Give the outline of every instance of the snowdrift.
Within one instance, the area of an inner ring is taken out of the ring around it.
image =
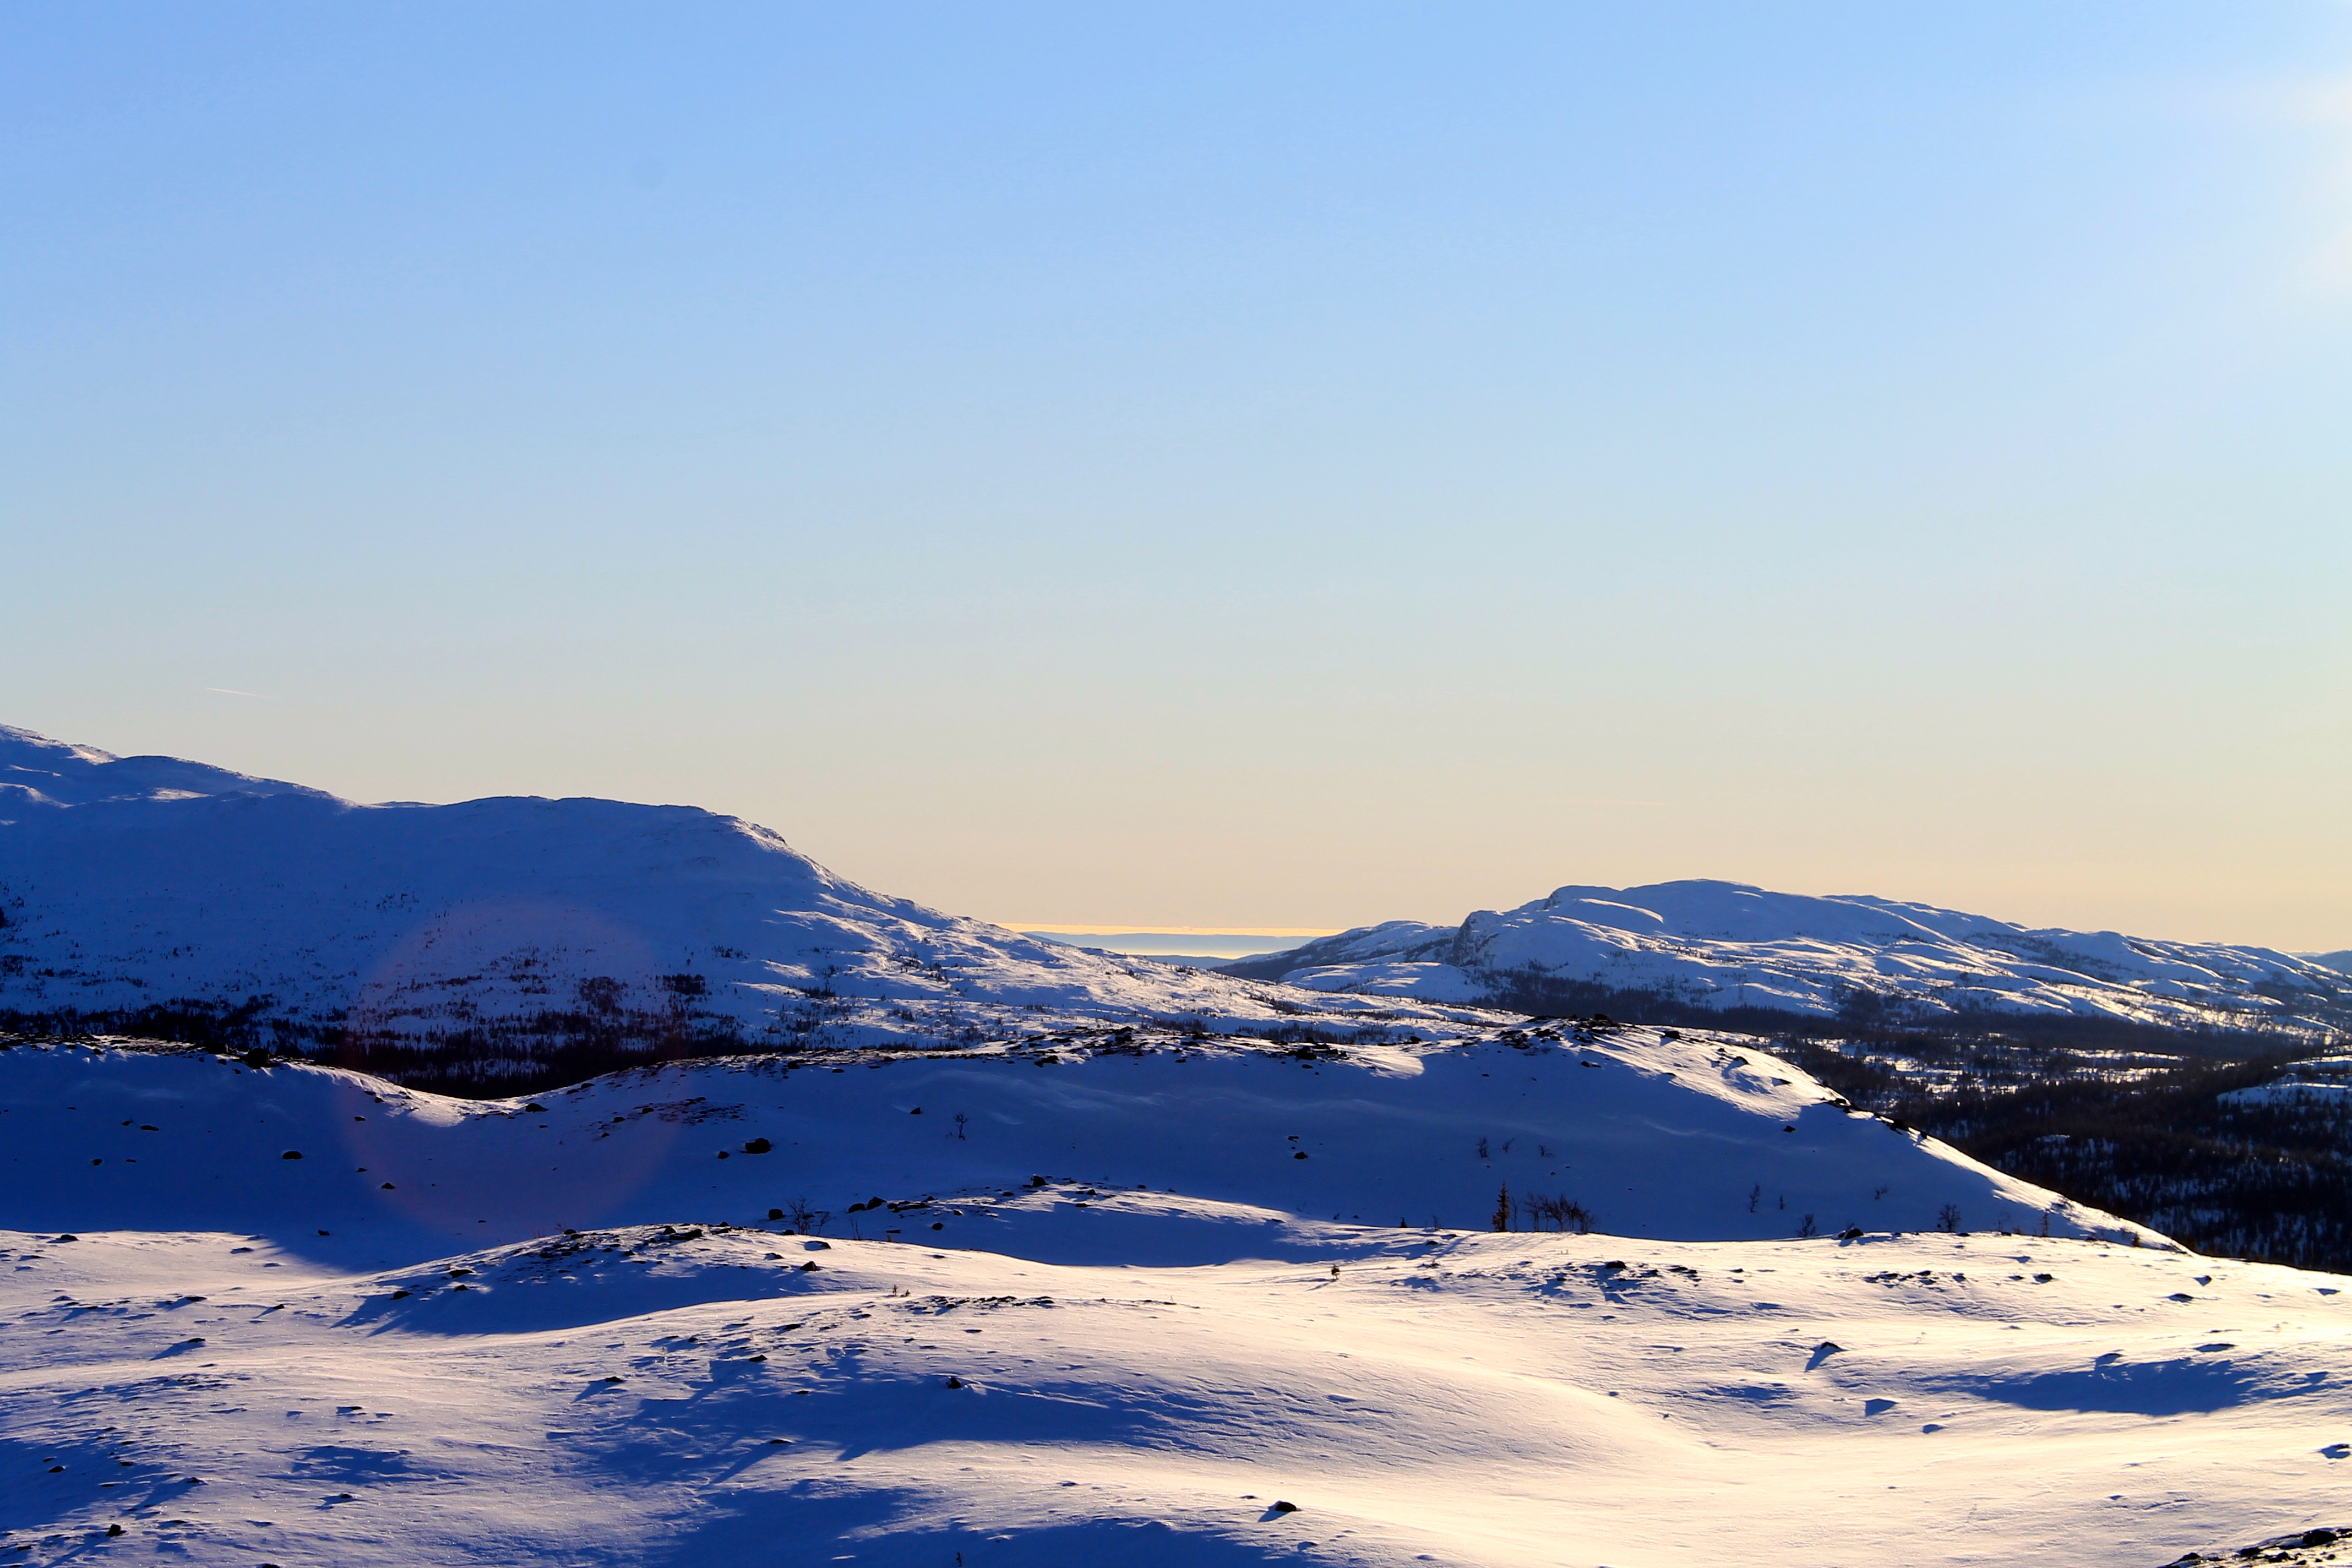
[[[1319,1563],[1370,1567],[1729,1563],[1832,1568],[2030,1562],[2138,1568],[2341,1518],[2338,1444],[2352,1413],[2336,1353],[2351,1321],[2338,1279],[2074,1242],[1937,1237],[1725,1245],[1463,1234],[1328,1260],[1139,1272],[850,1240],[812,1255],[790,1238],[628,1227],[452,1256],[432,1271],[328,1273],[232,1237],[112,1233],[66,1242],[0,1232],[0,1302],[17,1331],[0,1342],[0,1547],[30,1563],[161,1559],[199,1564],[695,1564],[725,1562],[1021,1568]]]
[[[2093,1018],[2192,1028],[2311,1027],[2344,1022],[2352,1007],[2352,976],[2320,961],[2262,948],[2028,928],[1996,919],[1867,896],[1803,897],[1723,881],[1688,880],[1622,889],[1571,885],[1508,912],[1475,911],[1455,928],[1392,921],[1225,967],[1225,973],[1279,980],[1321,991],[1469,1005],[1527,1005],[1549,995],[1560,1002],[1548,1011],[1589,1010],[1610,995],[1649,995],[1709,1010],[1748,1009],[1868,1022],[1931,1023],[1978,1018]]]
[[[19,1562],[692,1564],[728,1561],[1019,1568],[1322,1563],[1372,1568],[1637,1563],[2148,1565],[2335,1522],[2352,1430],[2346,1279],[2080,1237],[2131,1234],[1832,1103],[1800,1074],[1714,1041],[1627,1029],[1588,1040],[1496,1035],[1446,1049],[959,1055],[739,1059],[618,1075],[533,1103],[446,1100],[330,1068],[246,1066],[194,1050],[49,1045],[1,1051],[0,1547]],[[1326,1205],[1472,1204],[1534,1159],[1614,1194],[1616,1236],[1334,1223]],[[1751,1214],[1741,1182],[1892,1216],[1906,1232],[1793,1238],[1775,1205]],[[1982,1226],[2053,1214],[2053,1237],[1907,1229],[1938,1198]],[[835,1211],[819,1237],[764,1217],[768,1197],[801,1185]]]
[[[1313,994],[1179,966],[1058,946],[862,889],[800,855],[767,828],[690,807],[508,797],[446,805],[359,805],[317,791],[168,758],[123,758],[0,728],[0,1017],[117,1028],[194,1017],[264,1041],[345,1044],[373,1061],[415,1053],[467,1058],[485,1074],[520,1073],[552,1056],[631,1042],[731,1047],[962,1044],[1082,1025],[1436,1038],[1479,1016],[1466,1009]]]

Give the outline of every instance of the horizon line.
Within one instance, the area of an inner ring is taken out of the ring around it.
[[[1266,936],[1312,937],[1335,934],[1349,928],[1207,927],[1157,925],[1051,924],[1047,923],[1018,924],[997,922],[1025,934],[1043,932],[1069,935]]]

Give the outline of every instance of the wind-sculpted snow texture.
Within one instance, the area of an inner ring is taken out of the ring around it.
[[[2027,928],[1990,918],[1865,896],[1803,897],[1722,881],[1692,880],[1622,889],[1572,885],[1508,912],[1476,911],[1454,929],[1402,921],[1352,931],[1229,968],[1328,992],[1466,1004],[1488,1003],[1549,984],[1650,994],[1715,1010],[1745,1007],[1820,1016],[1861,1015],[1878,1021],[1936,1023],[1984,1016],[2111,1018],[2170,1026],[2242,1028],[2342,1021],[2352,1000],[2352,976],[2315,960],[2261,948]]]
[[[350,1072],[108,1043],[0,1050],[0,1548],[11,1562],[405,1564],[846,1563],[891,1568],[1303,1563],[1482,1565],[2159,1563],[2336,1521],[2352,1437],[2345,1279],[2190,1257],[2096,1215],[2055,1209],[2053,1237],[1990,1233],[2053,1212],[2054,1200],[1833,1102],[1801,1074],[1724,1041],[1633,1029],[1297,1055],[1232,1045],[1141,1054],[1032,1052],[740,1058],[618,1074],[530,1102],[445,1100]],[[1572,1184],[1613,1236],[1465,1229],[1505,1179]],[[1887,1215],[1861,1235],[1793,1238],[1797,1197],[1824,1214]],[[1957,1207],[1974,1235],[1915,1229],[1934,1203]],[[1370,1224],[1375,1195],[1428,1222]]]
[[[583,799],[497,798],[448,805],[358,805],[322,793],[167,758],[126,759],[0,729],[0,1012],[26,1019],[125,1019],[150,1006],[231,1016],[266,1038],[509,1053],[519,1068],[546,1043],[589,1035],[751,1046],[952,1045],[1078,1026],[1180,1026],[1261,1034],[1283,1026],[1345,1036],[1437,1037],[1480,1018],[1461,1008],[1313,994],[1188,968],[1070,949],[873,892],[826,871],[763,827],[697,809]]]

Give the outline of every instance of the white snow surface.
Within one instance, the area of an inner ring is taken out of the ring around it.
[[[115,1016],[155,1004],[236,1010],[310,1041],[348,1030],[373,1043],[437,1049],[454,1038],[530,1047],[557,1016],[626,1029],[798,1047],[961,1043],[1081,1026],[1201,1026],[1211,1031],[1258,1034],[1286,1025],[1346,1035],[1440,1037],[1491,1020],[1464,1007],[1307,992],[1192,968],[1057,945],[863,889],[799,854],[766,827],[691,807],[581,799],[491,798],[448,805],[359,805],[321,792],[169,758],[121,758],[0,727],[0,1012]]]
[[[1319,992],[1490,1004],[1521,977],[1654,993],[1709,1008],[1752,1006],[1820,1016],[1835,1016],[1859,1000],[1931,1018],[1981,1013],[2111,1018],[2174,1026],[2291,1026],[2352,1003],[2352,982],[2330,963],[2260,947],[2031,928],[1990,917],[1867,896],[1802,897],[1719,880],[1685,880],[1624,889],[1571,885],[1509,911],[1477,910],[1454,928],[1399,921],[1355,930],[1250,962],[1253,969]]]
[[[852,1214],[852,1203],[1018,1190],[1037,1175],[1241,1207],[1253,1228],[1267,1215],[1388,1226],[1486,1227],[1501,1189],[1576,1199],[1604,1232],[1695,1240],[1759,1239],[1815,1229],[1927,1230],[1950,1205],[1963,1225],[2171,1243],[2107,1215],[2082,1209],[1845,1102],[1741,1037],[1545,1026],[1438,1046],[1289,1048],[1241,1040],[1131,1049],[992,1047],[933,1053],[830,1052],[719,1058],[610,1075],[526,1100],[475,1101],[426,1094],[341,1068],[284,1063],[264,1068],[191,1047],[20,1046],[0,1052],[0,1209],[32,1228],[270,1228],[302,1248],[380,1265],[433,1254],[450,1241],[515,1241],[562,1227],[688,1217],[748,1222],[804,1197],[850,1237],[897,1228],[950,1246],[995,1247],[1000,1226],[1015,1223],[1034,1250],[1036,1218],[926,1214],[919,1226]],[[1134,1262],[1215,1261],[1211,1253],[1135,1255]]]
[[[1297,1055],[1234,1044],[1137,1053],[989,1051],[729,1058],[615,1075],[526,1102],[444,1100],[350,1072],[107,1042],[0,1050],[0,1550],[15,1562],[397,1564],[845,1563],[909,1568],[1126,1564],[2153,1563],[2336,1520],[2352,1427],[2344,1279],[2198,1258],[2082,1210],[1838,1104],[1802,1074],[1726,1039],[1630,1029]],[[1503,1181],[1580,1193],[1612,1236],[1484,1230]],[[820,1238],[765,1220],[801,1192],[835,1213]],[[1798,1205],[1866,1235],[1794,1239]],[[1918,1230],[1946,1203],[1973,1234]]]
[[[2315,1102],[2352,1103],[2352,1082],[2315,1082],[2294,1079],[2284,1079],[2267,1084],[2221,1093],[2216,1098],[2223,1104],[2308,1104]]]

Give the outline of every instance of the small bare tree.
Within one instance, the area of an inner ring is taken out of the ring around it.
[[[1590,1234],[1593,1217],[1581,1203],[1564,1194],[1528,1194],[1516,1200],[1517,1211],[1529,1218],[1530,1228],[1538,1231],[1549,1226],[1563,1232],[1573,1229],[1580,1234]]]

